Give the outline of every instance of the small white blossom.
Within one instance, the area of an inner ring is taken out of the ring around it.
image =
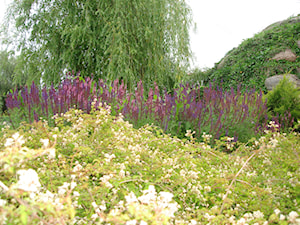
[[[209,186],[205,186],[204,189],[204,191],[209,192],[211,192],[211,187]]]
[[[235,216],[232,215],[229,219],[229,221],[231,224],[235,224]]]
[[[280,214],[279,220],[283,221],[283,219],[284,221],[286,217],[282,214]]]
[[[13,145],[14,141],[12,138],[7,138],[5,144],[4,145],[5,147],[9,147],[9,146]]]
[[[40,193],[38,197],[38,201],[45,202],[45,203],[50,202],[52,202],[55,197],[55,195],[48,190],[47,189],[46,193]]]
[[[124,178],[126,175],[125,171],[122,169],[121,169],[119,173],[119,176],[122,178]]]
[[[277,146],[278,142],[278,140],[274,138],[272,138],[271,140],[270,138],[270,143],[273,148]]]
[[[75,182],[71,182],[70,187],[71,185],[71,189],[74,189],[77,185],[77,183]]]
[[[275,209],[274,212],[277,216],[278,215],[280,214],[280,210],[279,209]]]
[[[141,196],[137,199],[143,204],[149,204],[154,201],[156,200],[156,194],[155,187],[152,185],[150,185],[148,189],[143,191],[144,195]]]
[[[79,164],[78,164],[73,168],[73,172],[77,172],[81,170],[83,167]]]
[[[209,221],[210,221],[215,218],[215,215],[210,215],[207,213],[205,213],[204,217]]]
[[[264,217],[264,214],[258,210],[259,211],[254,211],[253,214],[254,218],[255,218],[259,219]]]
[[[97,202],[92,202],[92,206],[95,208],[97,208],[99,206],[95,203]]]
[[[180,176],[185,177],[186,173],[186,171],[184,170],[180,170]]]
[[[114,186],[108,181],[113,177],[113,174],[109,174],[111,175],[105,175],[99,179],[105,184],[106,187],[111,188]]]
[[[198,179],[198,172],[193,171],[189,171],[188,173],[189,177],[190,178],[194,179]]]
[[[254,219],[254,215],[253,217],[252,213],[246,213],[245,215],[244,213],[244,217],[248,223],[249,220],[250,221]]]
[[[190,225],[197,225],[197,221],[192,219],[189,224]]]
[[[92,220],[96,220],[98,217],[98,215],[97,214],[93,214],[91,217]]]
[[[12,135],[13,139],[17,140],[19,137],[19,133],[17,131],[16,133]]]
[[[127,225],[136,225],[137,224],[137,220],[129,220],[131,221],[127,221],[126,224]]]
[[[297,212],[293,211],[291,212],[290,212],[288,216],[288,220],[293,223],[296,223],[297,217],[299,216]]]
[[[30,191],[34,192],[38,191],[41,186],[38,175],[35,170],[31,169],[27,169],[29,170],[20,170],[16,173],[21,177],[19,177],[19,181],[17,183],[17,187],[25,191]]]
[[[25,139],[24,141],[23,136],[20,136],[18,132],[17,132],[12,136],[16,144],[20,146],[25,143]]]
[[[111,154],[105,153],[104,156],[106,158],[105,161],[107,162],[109,162],[113,159],[117,157],[113,154],[109,155]]]
[[[74,191],[73,194],[74,197],[79,197],[80,195],[80,193],[76,191]]]
[[[161,192],[159,193],[160,197],[160,201],[163,202],[168,203],[172,201],[173,195],[172,193],[166,192]]]
[[[58,187],[58,194],[61,195],[65,194],[67,190],[70,185],[69,183],[65,182],[64,183],[62,186]]]
[[[107,209],[104,199],[101,203],[101,205],[99,207],[100,210],[105,211]]]
[[[126,203],[129,205],[133,203],[137,203],[138,201],[134,193],[132,192],[130,192],[130,194],[126,196],[125,195]]]
[[[212,135],[207,134],[204,132],[203,131],[202,138],[205,140],[203,141],[208,143],[212,137]]]
[[[174,203],[170,203],[165,206],[166,208],[163,210],[164,214],[165,215],[172,218],[173,216],[174,218],[174,214],[178,209],[179,207],[177,203],[176,202]]]
[[[49,144],[49,139],[40,139],[40,141],[43,145],[44,150],[45,149],[48,148]]]
[[[35,199],[36,197],[36,193],[35,192],[31,192],[30,191],[29,196],[31,199]]]
[[[99,208],[96,208],[95,211],[98,215],[101,213]]]
[[[239,225],[248,225],[246,222],[245,218],[242,218],[238,220],[236,224]]]
[[[6,200],[0,199],[0,207],[4,207],[6,205],[7,201]]]
[[[142,220],[140,221],[140,225],[148,225],[148,223]]]
[[[49,156],[48,154],[49,159],[55,159],[56,155],[55,148],[51,148],[48,150]]]

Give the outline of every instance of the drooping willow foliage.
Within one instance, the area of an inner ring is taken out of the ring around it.
[[[94,79],[103,78],[109,81],[121,78],[131,87],[140,80],[145,84],[151,84],[155,81],[161,86],[172,88],[175,83],[180,80],[189,64],[190,51],[189,44],[189,29],[192,24],[191,11],[184,0],[66,0],[62,1],[56,0],[15,0],[11,6],[8,21],[17,28],[17,37],[13,42],[18,44],[21,55],[18,66],[19,70],[15,79],[16,83],[21,83],[25,80],[29,83],[42,81],[47,84],[60,82],[66,70],[75,70],[85,77],[93,75]]]

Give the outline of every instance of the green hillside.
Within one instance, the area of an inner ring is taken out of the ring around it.
[[[233,49],[227,53],[221,61],[215,64],[215,66],[203,74],[198,75],[194,74],[194,79],[197,77],[202,79],[207,82],[210,81],[223,82],[224,87],[236,87],[240,82],[243,88],[250,87],[261,88],[265,90],[264,82],[267,77],[280,74],[291,73],[300,76],[300,25],[300,15],[271,25],[253,37],[243,41],[238,47]],[[286,50],[291,50],[296,56],[294,61],[272,59],[275,55]]]

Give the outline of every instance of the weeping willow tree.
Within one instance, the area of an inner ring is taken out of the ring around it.
[[[6,50],[1,50],[0,53],[0,114],[5,111],[5,97],[10,89],[14,88],[13,79],[14,72],[16,64],[16,60],[13,56],[12,58],[12,53]]]
[[[184,0],[68,0],[60,1],[56,0],[14,0],[10,7],[6,22],[15,27],[16,32],[12,43],[17,43],[17,49],[20,53],[15,80],[16,83],[22,83],[25,79],[29,84],[32,80],[36,82],[51,83],[58,83],[62,78],[66,70],[80,71],[81,75],[85,77],[93,75],[95,79],[102,78],[111,81],[118,78],[125,80],[128,85],[132,87],[140,80],[149,85],[156,81],[159,85],[170,88],[179,80],[188,67],[191,54],[189,46],[189,29],[192,24],[191,11]]]

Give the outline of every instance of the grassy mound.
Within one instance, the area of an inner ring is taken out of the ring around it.
[[[258,140],[252,140],[246,145],[240,145],[233,154],[226,154],[218,149],[225,147],[229,149],[234,147],[231,139],[220,140],[215,148],[208,146],[210,135],[204,135],[204,142],[199,143],[194,141],[193,133],[187,132],[185,139],[172,138],[153,126],[145,126],[136,130],[120,116],[112,117],[108,107],[103,107],[96,111],[86,114],[79,110],[73,109],[56,118],[54,127],[49,127],[46,122],[35,122],[29,125],[24,124],[15,130],[4,127],[0,134],[0,182],[0,224],[96,224],[259,224],[295,224],[299,224],[300,184],[300,141],[299,134],[278,134],[275,124],[271,124],[265,135]]]
[[[223,81],[223,87],[235,87],[241,83],[243,88],[247,87],[265,90],[264,82],[267,77],[279,74],[284,74],[288,72],[295,75],[300,76],[298,68],[300,68],[300,57],[297,57],[296,61],[292,62],[284,60],[277,61],[272,59],[276,54],[287,49],[289,49],[298,56],[300,56],[300,49],[297,44],[300,39],[300,18],[298,17],[288,19],[282,22],[276,23],[268,27],[267,29],[244,41],[236,48],[227,53],[224,58],[211,69],[205,72],[202,72],[198,70],[191,74],[191,80],[195,81],[198,79],[206,81],[210,81],[214,80],[218,83]]]

